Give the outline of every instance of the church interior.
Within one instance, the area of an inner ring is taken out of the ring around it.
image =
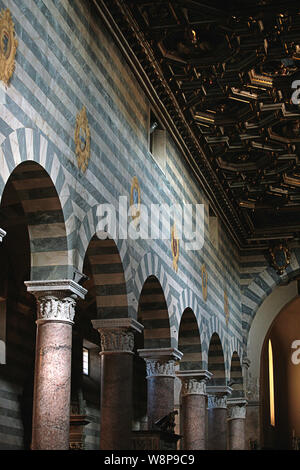
[[[92,450],[135,451],[300,450],[300,323],[297,316],[300,305],[300,49],[300,7],[297,1],[284,0],[0,0],[0,450]],[[190,218],[194,233],[202,232],[202,244],[193,250],[178,225],[178,206]],[[158,227],[171,226],[168,238],[150,230],[158,216]],[[144,219],[151,209],[151,224]]]

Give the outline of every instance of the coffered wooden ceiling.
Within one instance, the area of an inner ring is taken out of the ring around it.
[[[292,103],[292,83],[300,77],[300,2],[293,1],[252,0],[248,1],[184,0],[165,1],[161,0],[97,0],[98,8],[114,33],[125,39],[131,52],[130,59],[136,69],[141,67],[157,95],[159,102],[172,121],[174,134],[185,150],[192,171],[196,174],[215,208],[241,248],[261,246],[276,238],[299,238],[300,229],[300,106]]]

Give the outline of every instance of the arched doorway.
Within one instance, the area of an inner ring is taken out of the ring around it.
[[[260,390],[261,400],[261,415],[262,447],[270,449],[291,449],[300,444],[300,404],[299,400],[300,386],[300,363],[299,358],[300,332],[299,318],[300,296],[296,298],[284,306],[273,322],[265,338],[262,349],[261,356]]]

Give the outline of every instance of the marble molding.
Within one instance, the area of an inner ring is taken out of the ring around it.
[[[92,320],[93,327],[98,330],[101,341],[101,348],[102,350],[100,354],[105,353],[114,353],[118,352],[129,353],[133,353],[134,345],[134,333],[141,333],[143,330],[143,326],[133,318],[120,318],[116,319]]]
[[[247,400],[241,398],[237,398],[235,399],[229,399],[227,403],[228,415],[228,420],[239,419],[245,419],[246,417],[246,412]]]

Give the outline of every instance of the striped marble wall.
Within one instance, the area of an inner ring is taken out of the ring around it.
[[[4,97],[3,112],[0,123],[0,134],[3,186],[12,170],[23,160],[34,160],[45,168],[52,180],[59,196],[66,228],[68,275],[71,276],[73,267],[80,270],[90,241],[96,232],[97,223],[95,209],[100,202],[110,202],[117,207],[119,195],[129,195],[133,176],[137,176],[141,187],[142,203],[171,203],[184,201],[190,203],[205,203],[205,245],[198,253],[181,250],[177,275],[173,270],[170,243],[162,240],[154,241],[116,242],[123,265],[130,314],[136,316],[140,292],[134,282],[140,266],[149,254],[157,256],[163,265],[170,289],[167,294],[172,338],[176,338],[182,311],[178,311],[178,298],[188,285],[197,298],[204,329],[208,330],[211,315],[219,316],[225,343],[229,341],[232,334],[236,335],[241,343],[243,334],[240,313],[240,295],[237,251],[220,225],[218,251],[209,241],[208,206],[196,181],[192,179],[181,155],[171,140],[167,138],[167,159],[165,173],[156,163],[148,150],[147,122],[149,109],[147,101],[120,53],[102,26],[80,1],[50,2],[0,0],[0,8],[8,7],[12,13],[19,42],[16,70],[9,87],[2,90]],[[91,159],[85,175],[78,170],[75,156],[74,135],[76,113],[85,105],[91,132]],[[201,264],[205,264],[208,274],[208,299],[204,301],[201,290]],[[228,294],[230,307],[230,322],[226,327],[223,301],[225,288]],[[42,278],[47,274],[37,266],[34,270],[34,276]]]
[[[245,349],[245,333],[260,301],[279,281],[266,267],[260,254],[240,260],[238,251],[219,220],[219,246],[212,243],[209,230],[209,205],[180,152],[168,135],[166,145],[166,167],[162,169],[149,152],[148,139],[149,103],[117,46],[87,3],[80,0],[0,0],[0,8],[10,8],[19,44],[16,59],[16,69],[9,86],[0,85],[0,195],[13,171],[29,224],[32,256],[31,277],[37,279],[66,277],[73,278],[74,270],[83,271],[85,258],[89,258],[90,269],[95,281],[91,285],[97,301],[97,314],[104,317],[129,315],[138,318],[140,304],[146,344],[178,347],[180,320],[187,307],[194,312],[199,333],[203,367],[216,364],[208,361],[209,346],[212,335],[217,333],[224,355],[226,374],[229,378],[233,344],[242,359]],[[97,230],[97,208],[100,203],[110,203],[118,210],[119,196],[129,196],[134,176],[138,179],[141,191],[141,201],[145,204],[204,203],[204,247],[197,251],[186,251],[181,244],[177,273],[173,268],[170,240],[112,240],[100,243],[95,237]],[[77,114],[85,105],[91,134],[91,157],[85,174],[78,167],[75,152],[74,133]],[[207,299],[202,295],[202,265],[208,273]],[[227,323],[224,305],[224,292],[228,295],[229,318]],[[47,220],[37,217],[40,208]],[[157,303],[152,301],[155,294]]]

